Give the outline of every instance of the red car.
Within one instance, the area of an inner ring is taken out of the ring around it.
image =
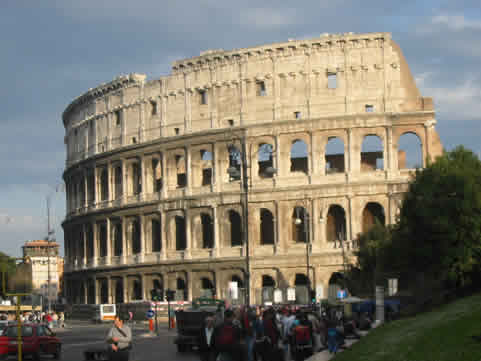
[[[22,324],[22,355],[30,355],[35,360],[40,360],[41,356],[46,354],[53,355],[54,359],[60,359],[61,355],[61,342],[47,326],[42,324]],[[0,337],[0,359],[5,359],[10,355],[17,355],[18,350],[17,339],[17,335],[18,329],[17,325],[8,325]]]

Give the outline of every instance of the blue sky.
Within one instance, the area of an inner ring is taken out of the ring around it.
[[[52,219],[58,240],[64,241],[60,225],[65,213],[65,193],[55,191],[62,182],[61,176],[65,165],[64,130],[61,120],[62,112],[70,101],[87,90],[122,74],[133,72],[146,73],[150,79],[168,74],[173,60],[194,56],[207,49],[231,49],[287,40],[315,37],[322,33],[371,32],[390,32],[403,50],[423,96],[433,96],[437,111],[437,128],[445,148],[451,149],[459,143],[481,154],[479,121],[481,112],[481,8],[479,1],[420,1],[352,0],[324,1],[265,1],[197,0],[188,1],[132,0],[0,0],[0,175],[0,251],[20,256],[22,244],[27,240],[43,238],[46,234],[46,196],[52,197]]]

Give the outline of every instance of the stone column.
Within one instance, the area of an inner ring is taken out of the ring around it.
[[[113,296],[112,284],[112,280],[111,276],[107,276],[107,302],[110,304],[114,303]]]
[[[186,242],[185,258],[190,258],[191,254],[192,243],[191,228],[191,214],[190,209],[186,208],[184,212],[185,222]]]
[[[143,155],[141,155],[140,159],[140,163],[141,183],[141,187],[140,200],[145,199],[146,193],[147,195],[146,188],[146,173],[145,160],[145,156]]]
[[[165,212],[161,210],[160,212],[161,232],[161,259],[164,260],[167,258],[167,254],[168,238],[168,231],[166,214]]]
[[[121,182],[122,190],[122,202],[123,204],[126,200],[127,194],[127,172],[126,167],[127,169],[127,163],[125,159],[121,159],[121,164],[122,178]]]
[[[393,153],[392,132],[392,127],[387,125],[386,130],[386,146],[385,144],[386,162],[388,164],[384,164],[384,170],[386,170],[389,172],[395,171],[393,159]]]
[[[141,262],[145,259],[146,249],[145,224],[145,216],[146,215],[142,214],[139,217],[140,237],[140,255],[139,253],[140,258],[140,262]]]
[[[124,275],[123,277],[122,275],[123,291],[123,301],[124,303],[128,303],[130,300],[129,295],[130,297],[129,287],[128,276]]]
[[[167,166],[167,159],[166,152],[162,150],[160,157],[162,172],[162,183],[161,198],[165,199],[166,198],[168,197],[168,185],[169,187],[168,180],[168,172],[170,171]]]
[[[87,250],[86,229],[86,225],[84,224],[82,224],[82,234],[83,250],[82,261],[83,265],[86,265],[87,263]]]
[[[190,301],[192,301],[193,289],[193,273],[192,271],[188,271],[186,272],[187,284],[187,299]]]
[[[346,226],[348,227],[348,233],[345,235],[348,235],[350,240],[352,241],[354,239],[353,228],[353,204],[352,206],[353,200],[353,196],[354,195],[350,194],[346,197],[348,197],[348,221]]]
[[[95,268],[97,266],[98,262],[98,243],[97,230],[97,226],[96,222],[92,222],[91,227],[92,227],[93,245],[93,260],[92,264]]]
[[[213,274],[215,282],[215,296],[217,299],[221,299],[222,298],[221,291],[222,284],[221,283],[221,274],[223,274],[219,271],[214,271]]]
[[[95,304],[99,304],[99,283],[100,281],[95,277],[97,276],[93,276],[94,292],[94,300]]]
[[[187,194],[192,194],[192,189],[193,181],[192,170],[191,151],[190,147],[186,147],[184,151],[186,156],[185,158],[186,162],[185,168],[186,166],[187,185],[186,190],[187,188]]]
[[[88,206],[88,183],[87,170],[84,170],[83,175],[83,179],[84,185],[83,183],[84,191],[84,204],[81,206],[84,208]]]
[[[106,265],[110,265],[112,263],[111,260],[112,255],[111,238],[111,229],[110,218],[106,218],[106,244],[107,242],[106,249]]]
[[[123,215],[121,218],[121,222],[122,242],[122,263],[125,264],[127,263],[127,254],[128,248],[127,250],[126,223],[126,219]]]
[[[213,255],[216,259],[217,258],[219,254],[219,245],[220,239],[218,213],[218,206],[216,205],[212,207],[212,214],[213,220],[214,236]]]
[[[276,201],[274,201],[275,212],[274,217],[274,251],[276,254],[279,253],[283,253],[283,248],[281,243],[280,242],[279,236],[281,233],[281,225],[279,211],[279,203],[276,199]]]
[[[142,299],[143,300],[149,300],[150,298],[147,289],[147,278],[145,274],[143,272],[141,275]]]

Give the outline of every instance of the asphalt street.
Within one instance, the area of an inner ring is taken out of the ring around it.
[[[166,323],[161,323],[159,329],[159,336],[150,336],[147,324],[139,324],[133,325],[133,349],[131,353],[130,361],[188,361],[199,360],[198,356],[194,352],[178,353],[173,342],[176,335],[176,330],[168,330]],[[105,338],[111,325],[109,324],[96,325],[88,322],[70,322],[67,329],[56,329],[54,330],[62,342],[62,361],[83,361],[84,357],[83,353],[86,349],[106,347]],[[44,357],[45,361],[51,357]]]

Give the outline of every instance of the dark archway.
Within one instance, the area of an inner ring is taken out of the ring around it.
[[[369,202],[365,207],[362,214],[362,228],[363,232],[367,232],[371,228],[377,223],[382,224],[380,225],[385,225],[385,215],[383,207],[379,203],[373,202]]]
[[[132,282],[132,300],[141,300],[143,299],[142,294],[142,285],[140,280],[136,279],[135,278]]]
[[[99,257],[103,257],[102,258],[107,256],[107,227],[105,223],[100,223],[98,226],[99,250]]]
[[[344,209],[338,205],[330,205],[327,217],[326,234],[326,241],[346,240],[346,217]]]
[[[176,237],[176,250],[178,251],[185,250],[186,248],[186,241],[185,218],[181,216],[175,216]]]
[[[260,225],[261,231],[260,233],[261,239],[260,241],[261,245],[270,245],[274,244],[274,218],[272,213],[268,209],[262,208],[260,211]]]
[[[412,132],[406,132],[400,136],[398,143],[398,169],[412,169],[421,168],[423,165],[423,160],[422,143],[419,137],[416,133]]]
[[[380,137],[376,135],[367,135],[364,139],[362,144],[361,155],[361,171],[364,172],[369,171],[380,170],[384,169],[383,149],[383,145],[382,141]]]
[[[259,145],[258,154],[258,175],[262,178],[272,178],[274,174],[266,170],[269,168],[273,168],[273,147],[271,144],[267,144],[263,143],[264,144]]]
[[[233,275],[231,279],[232,282],[237,282],[238,288],[244,288],[244,283],[242,279],[238,276],[237,275]]]
[[[141,250],[140,224],[138,220],[133,220],[131,224],[131,232],[132,252],[134,254],[138,254],[142,251]]]
[[[340,137],[330,137],[326,146],[325,155],[325,164],[326,174],[341,173],[345,172],[345,167],[344,144]]]
[[[203,213],[201,214],[202,234],[202,248],[209,249],[213,248],[214,244],[214,235],[213,224],[211,216],[208,214]]]
[[[122,255],[123,251],[122,240],[122,224],[120,223],[115,223],[114,227],[113,228],[113,250],[114,256],[118,257]]]
[[[242,239],[243,235],[242,228],[242,221],[241,217],[238,212],[237,212],[233,210],[229,210],[230,235],[231,242],[231,246],[233,247],[242,245]]]
[[[162,248],[161,226],[161,224],[160,220],[156,219],[152,219],[151,224],[151,237],[152,235],[151,244],[152,252],[160,252]]]
[[[308,239],[309,233],[309,215],[307,211],[304,207],[297,206],[294,209],[292,216],[292,236],[295,243],[307,243],[309,238]]]
[[[308,174],[308,151],[307,144],[302,140],[297,139],[292,143],[290,155],[291,159],[291,163],[290,170],[292,172],[300,172]]]
[[[124,303],[124,302],[123,281],[119,279],[115,282],[115,302],[118,303]]]
[[[103,278],[100,282],[100,303],[105,304],[109,303],[109,299],[108,294],[109,290],[108,289],[108,280],[104,279]]]

